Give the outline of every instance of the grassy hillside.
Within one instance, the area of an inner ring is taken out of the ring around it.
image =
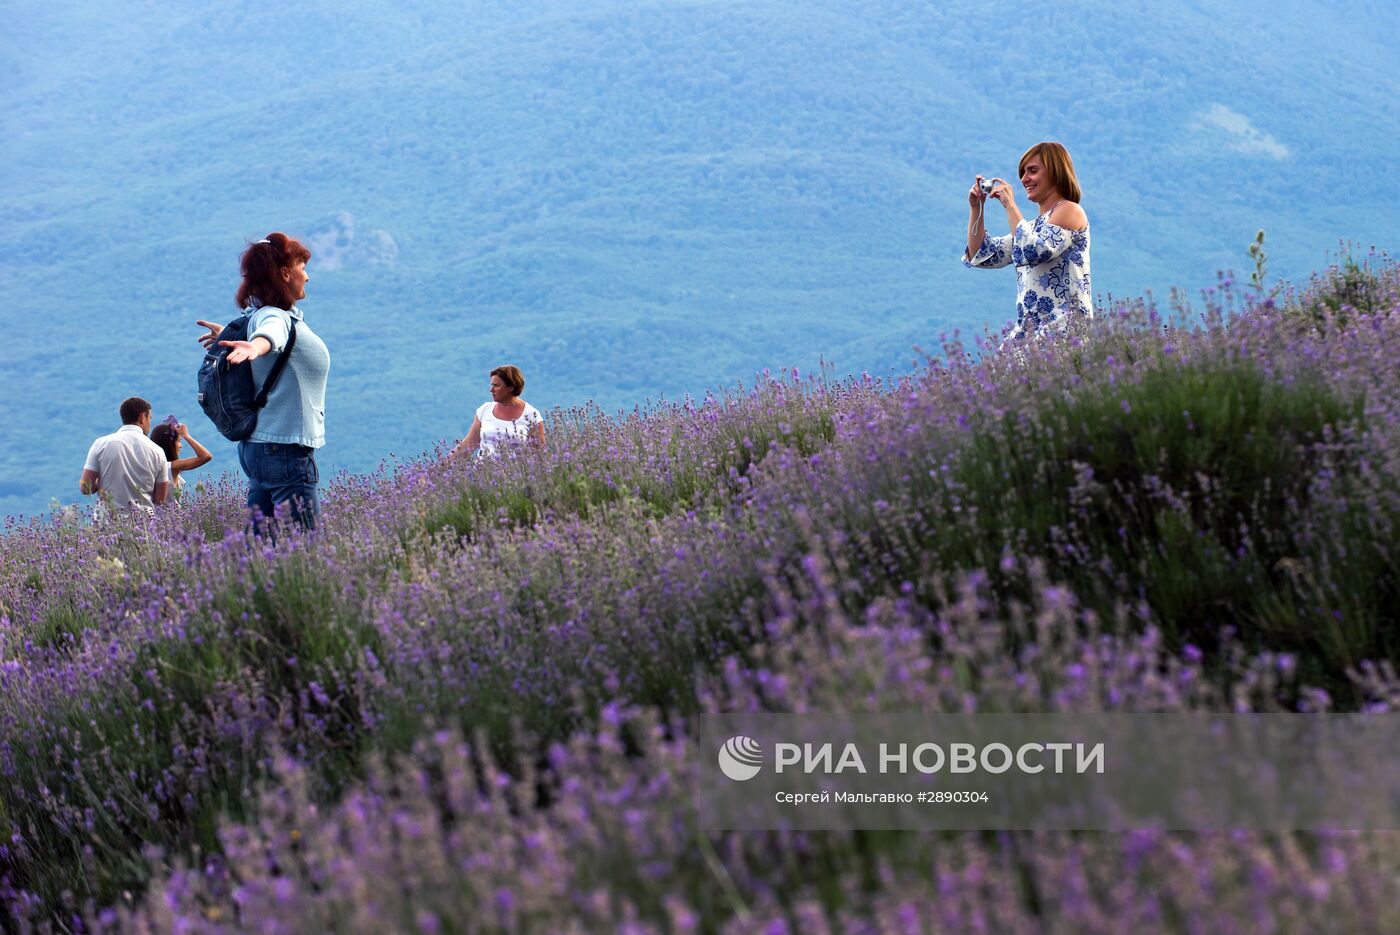
[[[1399,855],[1392,834],[710,834],[697,830],[687,786],[701,760],[686,727],[697,713],[747,710],[1108,711],[1382,711],[1400,708],[1397,539],[1400,481],[1400,267],[1375,257],[1319,273],[1308,289],[1261,303],[1224,282],[1199,314],[1120,305],[1083,329],[1023,352],[977,355],[954,343],[921,373],[895,384],[790,373],[615,420],[591,409],[554,412],[546,450],[463,464],[427,459],[330,484],[318,533],[250,539],[233,485],[215,485],[145,526],[93,526],[69,517],[9,530],[0,556],[0,894],[12,919],[122,931],[1123,931],[1381,931],[1395,928]]]

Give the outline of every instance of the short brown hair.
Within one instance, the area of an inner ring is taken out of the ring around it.
[[[249,245],[241,257],[242,280],[235,297],[240,308],[246,308],[254,298],[259,305],[291,309],[297,298],[281,278],[280,269],[311,260],[311,252],[303,244],[281,232],[271,232],[264,239]]]
[[[143,415],[151,411],[151,405],[141,397],[130,397],[123,401],[119,408],[120,416],[124,425],[133,425],[138,423]]]
[[[526,382],[518,367],[511,365],[503,365],[490,371],[489,375],[499,377],[506,386],[511,389],[512,395],[518,397],[523,391]]]
[[[1027,161],[1036,155],[1040,158],[1050,183],[1065,199],[1077,203],[1081,201],[1082,191],[1075,174],[1071,158],[1066,148],[1060,142],[1048,141],[1036,144],[1025,151],[1018,164],[1018,176],[1023,175]]]

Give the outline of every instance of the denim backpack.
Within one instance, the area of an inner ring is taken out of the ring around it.
[[[245,314],[225,327],[209,348],[198,370],[198,400],[204,412],[224,437],[234,442],[246,440],[255,430],[259,411],[266,405],[267,398],[287,364],[296,340],[295,320],[291,322],[288,340],[260,391],[256,390],[250,361],[232,366],[226,360],[231,348],[219,346],[222,341],[246,341],[251,315]]]

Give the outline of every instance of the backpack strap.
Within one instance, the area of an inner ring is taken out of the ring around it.
[[[291,319],[288,340],[277,361],[274,362],[272,369],[254,401],[254,408],[259,409],[264,408],[269,394],[274,387],[288,362],[296,341],[295,319]]]

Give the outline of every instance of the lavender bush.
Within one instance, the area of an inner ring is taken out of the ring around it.
[[[8,527],[0,549],[0,893],[13,929],[127,931],[1122,931],[1354,931],[1395,929],[1400,857],[1389,835],[707,835],[697,831],[684,794],[698,759],[686,727],[696,712],[747,710],[1393,710],[1400,706],[1396,524],[1400,517],[1399,271],[1383,257],[1351,271],[1343,265],[1277,301],[1240,300],[1224,278],[1199,316],[1182,307],[1166,322],[1146,303],[1123,304],[1083,329],[1012,354],[978,355],[951,339],[925,372],[894,384],[785,374],[707,397],[607,418],[595,411],[555,412],[549,448],[486,461],[443,462],[440,452],[371,476],[338,478],[326,491],[322,527],[252,539],[230,478],[150,521],[93,526],[72,515]],[[1344,287],[1372,304],[1332,303]]]

